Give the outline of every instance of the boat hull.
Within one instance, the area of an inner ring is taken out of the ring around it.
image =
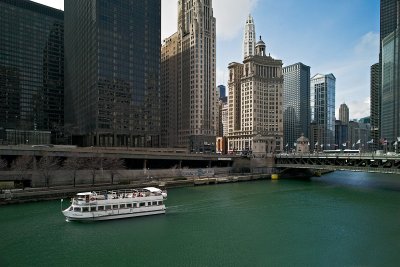
[[[163,209],[155,210],[139,211],[123,213],[113,214],[112,213],[106,214],[87,214],[82,216],[82,214],[77,214],[69,213],[68,211],[64,211],[63,213],[66,218],[67,221],[102,221],[107,220],[120,219],[136,217],[147,216],[152,215],[165,214],[165,208]]]

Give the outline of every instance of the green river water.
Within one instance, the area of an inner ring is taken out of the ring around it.
[[[88,223],[66,222],[60,211],[60,201],[56,201],[0,206],[0,266],[215,266],[400,266],[400,176],[379,174],[337,172],[307,181],[282,180],[276,181],[265,180],[261,181],[168,189],[167,213],[163,215]],[[64,208],[69,204],[64,200]]]

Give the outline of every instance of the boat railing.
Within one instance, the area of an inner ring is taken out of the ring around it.
[[[75,196],[72,200],[72,204],[79,205],[85,205],[96,204],[98,200],[116,199],[125,198],[137,198],[151,196],[158,196],[163,195],[164,191],[160,192],[151,192],[147,190],[143,189],[119,189],[121,190],[101,191],[92,191],[89,197],[89,198],[84,197],[80,196],[79,197]]]

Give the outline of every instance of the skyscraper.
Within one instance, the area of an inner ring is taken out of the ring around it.
[[[248,56],[244,58],[243,64],[233,62],[228,65],[229,75],[228,85],[229,89],[229,108],[228,131],[228,150],[232,152],[237,151],[252,150],[254,146],[255,140],[265,143],[266,150],[265,153],[273,153],[283,151],[283,116],[282,112],[283,88],[282,61],[271,57],[266,54],[266,46],[261,37],[255,47],[255,51],[253,56]]]
[[[287,144],[287,149],[293,149],[296,141],[303,133],[305,137],[309,137],[310,111],[310,67],[305,65],[302,63],[295,63],[297,64],[290,65],[283,68],[283,75],[284,79],[283,86],[283,94],[284,140],[284,144]]]
[[[380,0],[380,39],[381,43],[384,38],[395,30],[397,26],[398,10],[398,4],[399,0]],[[380,45],[380,53],[382,50],[382,42]]]
[[[169,99],[168,103],[164,102],[162,107],[163,113],[169,116],[162,128],[163,138],[163,146],[172,147],[176,146],[189,148],[191,151],[206,152],[215,150],[216,131],[218,126],[217,95],[215,82],[216,64],[216,22],[213,16],[212,0],[179,0],[178,5],[178,32],[165,40],[162,49],[162,76],[161,85],[162,99]],[[169,105],[176,109],[171,111]],[[170,125],[176,125],[175,129]]]
[[[226,103],[227,99],[226,92],[226,87],[224,85],[220,85],[216,87],[218,88],[219,100],[220,100]]]
[[[349,123],[345,123],[340,120],[336,120],[335,123],[335,145],[328,148],[326,149],[344,149],[349,148]],[[344,147],[343,145],[344,143]]]
[[[120,146],[142,146],[146,147],[159,146],[160,142],[160,89],[159,85],[160,69],[161,0],[117,0],[111,1],[101,0],[95,1],[75,0],[65,2],[65,35],[66,39],[65,48],[66,63],[65,84],[66,89],[65,110],[66,123],[75,130],[77,143],[81,145]]]
[[[15,133],[11,136],[15,139],[10,143],[36,143],[32,139],[35,135],[31,138],[19,136],[22,130],[29,135],[28,131],[34,131],[37,137],[41,131],[50,131],[54,132],[64,125],[64,108],[63,104],[64,88],[64,35],[63,12],[31,1],[0,0],[0,121],[0,128],[14,129]]]
[[[373,140],[373,142],[369,144],[369,148],[372,150],[378,149],[378,145],[380,138],[380,118],[379,120],[380,112],[380,102],[378,101],[380,98],[380,83],[381,85],[380,76],[381,72],[379,63],[375,63],[377,64],[372,65],[370,71],[370,81],[371,85],[370,92],[371,101],[370,102],[371,124],[371,137]]]
[[[234,133],[235,132],[240,131],[241,127],[241,120],[242,116],[241,107],[242,100],[241,81],[243,73],[243,64],[235,62],[233,62],[228,65],[229,72],[228,89],[229,87],[228,108],[228,131],[225,135]],[[231,151],[237,148],[233,145],[231,145]]]
[[[216,134],[216,136],[221,137],[225,136],[224,135],[224,121],[225,123],[225,127],[227,127],[227,103],[226,88],[224,85],[219,85],[218,88],[217,86],[219,99],[218,104],[218,126]]]
[[[344,103],[340,105],[339,112],[339,120],[343,122],[344,124],[348,124],[349,122],[349,110],[348,106]]]
[[[256,37],[254,20],[251,15],[249,15],[246,21],[244,33],[243,46],[243,58],[245,58],[249,56],[253,56],[255,52]]]
[[[385,37],[382,41],[382,81],[381,86],[382,90],[381,99],[381,137],[385,138],[390,142],[396,142],[398,137],[400,137],[400,22],[398,28],[394,31]],[[399,3],[399,10],[400,8],[400,1]]]
[[[376,133],[373,133],[373,138],[375,142],[376,134],[380,140],[382,136],[381,131],[382,108],[382,47],[382,43],[383,39],[391,33],[396,30],[398,17],[398,6],[399,0],[380,0],[380,40],[379,63],[379,88],[378,93],[371,94],[371,107],[374,109],[371,109],[371,129]]]
[[[333,74],[329,74],[325,75],[321,74],[317,74],[311,78],[311,89],[310,100],[311,112],[311,126],[310,130],[311,132],[310,141],[313,148],[318,150],[331,148],[335,141],[335,87],[336,79]]]

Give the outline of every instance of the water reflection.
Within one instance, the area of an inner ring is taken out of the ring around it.
[[[315,183],[341,186],[350,186],[359,188],[363,188],[383,190],[387,190],[400,191],[400,175],[391,174],[373,173],[358,172],[336,171],[319,177],[315,177],[310,180]]]

